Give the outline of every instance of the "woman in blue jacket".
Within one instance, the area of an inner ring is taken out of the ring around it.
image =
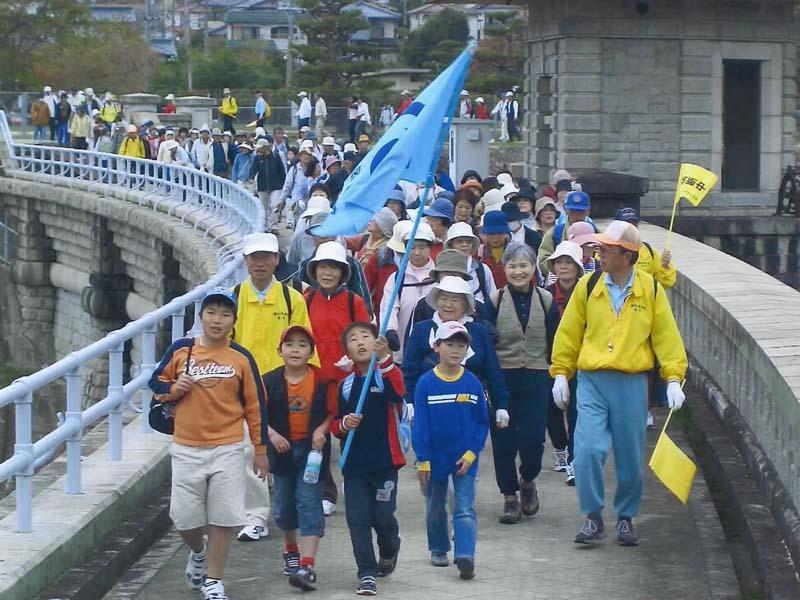
[[[410,406],[413,400],[417,382],[422,375],[433,368],[438,362],[432,347],[436,331],[441,323],[449,321],[457,321],[465,325],[471,336],[471,340],[464,366],[481,380],[488,392],[493,411],[507,411],[509,400],[509,394],[489,330],[485,325],[473,321],[472,316],[475,310],[475,302],[469,283],[459,277],[445,276],[428,292],[427,301],[435,311],[433,318],[415,323],[404,350],[403,372],[406,388],[406,399]]]

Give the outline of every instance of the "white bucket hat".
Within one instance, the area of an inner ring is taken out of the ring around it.
[[[506,184],[514,185],[513,178],[509,173],[505,172],[498,174],[496,178],[498,182],[503,186],[508,185]]]
[[[556,248],[552,255],[546,259],[548,271],[553,272],[555,259],[564,256],[571,258],[579,267],[579,272],[578,277],[581,277],[584,273],[584,268],[582,263],[583,255],[581,247],[577,244],[571,241],[562,241]]]
[[[345,284],[349,281],[351,273],[349,264],[347,260],[347,251],[343,245],[335,241],[321,243],[314,256],[308,263],[306,267],[307,274],[311,279],[315,279],[316,264],[323,261],[333,261],[343,266],[343,276],[341,284]]]
[[[306,210],[301,214],[301,218],[310,218],[319,213],[331,213],[331,208],[329,200],[324,196],[311,196],[308,201]]]
[[[396,223],[393,228],[392,236],[385,246],[396,252],[401,253],[405,253],[405,244],[404,240],[407,234],[413,226],[413,222],[409,220],[404,220]]]
[[[509,195],[518,193],[520,191],[518,187],[512,183],[505,183],[499,192],[503,195],[504,199]]]
[[[431,227],[426,222],[421,222],[416,230],[415,241],[420,240],[432,243],[436,242],[436,237]],[[403,241],[408,242],[411,234],[411,228],[403,234]]]
[[[472,238],[474,241],[479,239],[474,233],[471,226],[467,223],[461,222],[457,222],[450,226],[447,233],[446,239],[444,244],[445,248],[449,248],[451,241],[457,238],[466,237]]]
[[[505,201],[505,196],[501,190],[495,189],[491,189],[484,194],[482,200],[484,209],[484,213],[496,210],[500,210]]]
[[[322,145],[329,145],[333,146],[335,145],[335,141],[334,137],[330,136],[324,136],[322,140]]]
[[[450,276],[445,276],[438,281],[429,291],[426,297],[426,301],[431,308],[437,311],[437,303],[440,292],[446,292],[463,295],[466,300],[468,308],[467,314],[472,314],[475,309],[475,300],[470,283],[460,277]]]

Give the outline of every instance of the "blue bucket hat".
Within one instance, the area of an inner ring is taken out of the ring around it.
[[[632,207],[625,207],[616,210],[614,219],[619,221],[632,222],[640,222],[640,216],[638,210]]]
[[[405,208],[406,202],[406,198],[405,194],[401,188],[397,187],[389,192],[386,202],[393,201],[401,202]]]
[[[213,300],[221,300],[232,305],[235,311],[238,306],[238,301],[234,293],[230,290],[221,286],[216,286],[207,291],[201,303],[201,311],[207,304]]]
[[[429,207],[425,208],[424,213],[425,216],[436,217],[446,219],[452,223],[454,220],[454,206],[451,201],[443,197],[437,197]]]
[[[484,213],[483,220],[483,225],[480,233],[489,234],[511,234],[505,213],[499,210],[495,210]]]
[[[590,208],[590,199],[589,195],[581,191],[573,191],[568,193],[565,201],[564,208],[566,210],[588,212]]]

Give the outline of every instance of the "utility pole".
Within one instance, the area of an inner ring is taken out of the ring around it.
[[[209,23],[208,15],[209,9],[208,0],[205,0],[204,4],[205,12],[204,10],[203,31],[204,55],[207,59],[209,55],[208,25]]]
[[[288,37],[287,44],[286,65],[285,86],[287,90],[291,87],[293,60],[291,51],[292,49],[292,42],[294,34],[294,15],[293,8],[287,9],[288,23]]]
[[[188,92],[191,96],[193,89],[192,63],[191,48],[191,30],[190,15],[189,0],[185,0],[185,13],[184,34],[186,47],[187,81]]]

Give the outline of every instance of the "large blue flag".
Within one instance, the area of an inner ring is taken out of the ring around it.
[[[390,192],[400,179],[417,183],[424,182],[434,164],[434,159],[441,151],[442,129],[448,122],[455,105],[454,101],[462,89],[474,50],[473,43],[456,58],[457,59],[419,94],[415,100],[382,136],[378,142],[361,161],[346,180],[333,212],[318,229],[320,235],[328,236],[356,234],[362,232],[373,215],[383,207]]]

